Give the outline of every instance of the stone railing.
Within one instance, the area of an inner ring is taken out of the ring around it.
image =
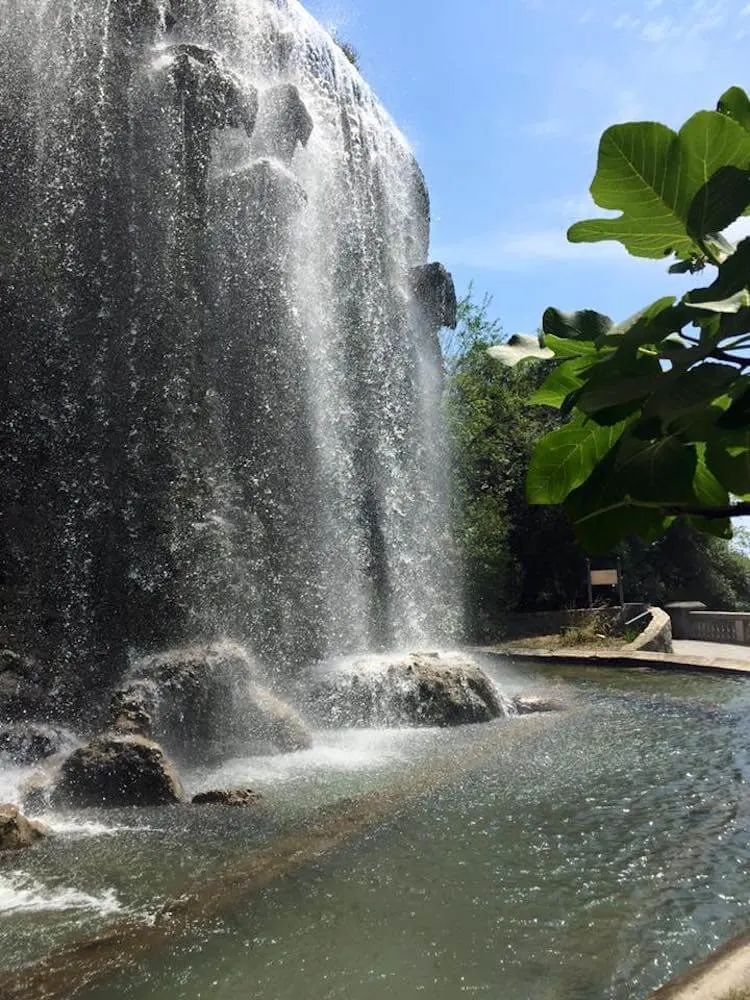
[[[677,639],[686,639],[711,642],[750,645],[750,612],[732,612],[710,611],[702,604],[695,602],[669,605],[665,608],[672,620],[673,637]]]

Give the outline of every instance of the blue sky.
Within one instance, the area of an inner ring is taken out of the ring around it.
[[[508,333],[534,331],[549,304],[565,309],[593,307],[620,320],[653,298],[681,290],[662,264],[632,260],[615,244],[572,246],[564,239],[568,224],[598,212],[588,196],[600,133],[613,122],[651,119],[678,127],[696,109],[712,106],[730,84],[750,88],[750,73],[745,69],[750,41],[750,3],[736,0],[468,0],[302,0],[308,10],[359,50],[362,72],[409,139],[427,176],[433,203],[433,255],[453,272],[460,293],[473,281],[477,292],[493,295],[493,311]]]

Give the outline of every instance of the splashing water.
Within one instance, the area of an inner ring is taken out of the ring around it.
[[[68,887],[47,887],[22,872],[11,871],[0,875],[0,918],[25,912],[33,912],[92,911],[101,916],[109,916],[122,910],[113,890],[107,890],[98,895],[93,895]]]
[[[198,638],[233,635],[273,665],[289,666],[352,651],[419,645],[459,626],[446,521],[446,467],[439,412],[442,383],[435,319],[415,291],[414,273],[427,259],[430,214],[423,179],[409,148],[349,61],[296,0],[56,0],[26,5],[0,0],[0,267],[3,279],[2,380],[10,392],[0,448],[8,474],[0,504],[12,619],[32,634],[43,619],[63,675],[100,683],[122,668],[129,649],[143,652]]]

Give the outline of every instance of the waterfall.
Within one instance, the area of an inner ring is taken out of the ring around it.
[[[65,683],[84,691],[110,682],[132,657],[187,641],[233,637],[280,671],[333,655],[431,643],[461,623],[446,511],[447,464],[440,418],[441,370],[436,334],[455,308],[450,277],[437,265],[427,265],[430,211],[423,177],[406,142],[339,47],[294,0],[0,0],[0,357],[2,386],[0,532],[1,637],[41,651]]]

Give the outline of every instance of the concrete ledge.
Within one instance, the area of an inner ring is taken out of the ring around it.
[[[750,933],[746,933],[730,941],[697,966],[666,984],[651,994],[648,1000],[739,1000],[750,995]]]
[[[741,674],[750,676],[750,662],[743,663],[723,658],[685,657],[674,654],[655,652],[629,652],[625,649],[617,651],[597,650],[575,648],[567,649],[522,651],[501,646],[474,647],[475,652],[502,656],[510,660],[543,663],[577,663],[584,666],[595,666],[636,668],[640,666],[661,669]]]
[[[649,611],[651,616],[649,623],[639,637],[624,648],[629,652],[634,651],[673,653],[672,640],[672,621],[668,613],[657,607],[650,607]]]

